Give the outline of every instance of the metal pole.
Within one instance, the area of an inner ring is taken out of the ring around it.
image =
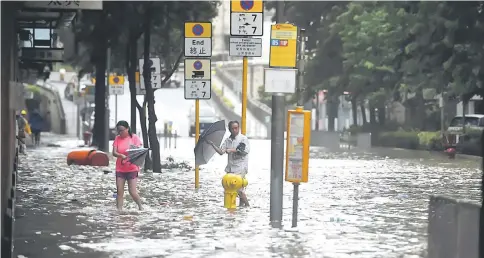
[[[440,106],[440,110],[441,126],[441,136],[445,135],[444,134],[445,126],[445,121],[444,104],[444,94],[442,91],[439,102]]]
[[[297,227],[298,217],[298,211],[299,187],[299,183],[293,183],[293,202],[292,221],[292,227]]]
[[[271,146],[271,172],[270,195],[270,219],[272,227],[278,228],[282,227],[283,190],[283,176],[284,154],[284,133],[285,123],[284,119],[285,97],[283,94],[274,94],[272,97]],[[284,1],[277,1],[276,11],[277,9],[277,23],[282,23],[285,21],[284,12],[284,8],[285,4]]]
[[[109,123],[110,119],[109,98],[109,78],[111,67],[111,49],[112,48],[108,47],[107,52],[107,67],[106,71],[107,77],[105,77],[106,87],[106,98],[105,103],[106,107],[105,124],[104,132],[105,134],[104,141],[105,141],[104,145],[106,149],[102,151],[104,151],[108,152],[109,150]],[[99,78],[97,79],[101,79],[103,78]]]
[[[243,62],[242,83],[242,99],[241,126],[241,131],[243,135],[246,135],[246,129],[247,125],[246,121],[247,105],[247,97],[248,69],[248,59],[247,57],[243,57]]]
[[[300,29],[300,45],[299,43],[300,49],[299,61],[298,86],[298,97],[297,106],[303,107],[304,99],[304,84],[305,52],[305,29]],[[298,217],[298,212],[299,190],[299,183],[293,183],[293,199],[292,222],[292,227],[297,227]]]
[[[197,144],[200,134],[200,127],[199,114],[200,104],[198,99],[196,99],[195,102],[195,144]],[[195,188],[198,189],[200,188],[199,181],[199,166],[196,166],[195,169]]]
[[[80,93],[80,87],[79,83],[80,79],[78,77],[76,89],[75,95],[76,93],[76,101],[77,99],[76,108],[76,134],[78,139],[81,139],[81,135],[80,130],[81,132],[80,125],[80,119],[81,121],[79,103],[78,99],[82,97]]]
[[[301,106],[301,108],[304,104],[304,81],[305,61],[305,40],[306,42],[305,35],[305,29],[300,29],[300,42],[299,47],[300,45],[299,66],[298,87],[298,97],[297,106]]]
[[[118,96],[116,93],[115,98],[115,122],[119,121],[118,120]]]

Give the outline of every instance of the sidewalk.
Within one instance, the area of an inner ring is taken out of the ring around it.
[[[14,257],[25,257],[29,258],[54,257],[98,258],[107,257],[104,253],[76,247],[64,244],[67,238],[81,238],[77,241],[89,241],[89,239],[82,239],[83,232],[92,230],[88,225],[82,222],[80,213],[66,213],[61,211],[69,210],[70,207],[84,205],[76,200],[76,196],[67,194],[60,198],[55,198],[61,190],[58,185],[52,183],[54,173],[61,173],[69,168],[65,165],[66,149],[75,146],[80,142],[68,136],[43,132],[41,139],[41,146],[34,148],[27,148],[27,155],[21,155],[19,165],[16,206],[15,212],[14,239]]]

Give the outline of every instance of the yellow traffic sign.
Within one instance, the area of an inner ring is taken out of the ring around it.
[[[297,42],[298,30],[297,26],[290,24],[276,24],[271,26],[270,57],[269,67],[292,68],[296,68],[297,50]]]
[[[124,76],[120,76],[110,75],[109,78],[109,85],[123,85],[124,87]]]
[[[211,38],[212,36],[212,24],[209,22],[186,22],[185,25],[185,38]]]
[[[239,0],[234,1],[232,0],[231,3],[231,12],[235,12],[254,13],[262,13],[264,10],[263,5],[263,1],[259,0],[259,1]]]

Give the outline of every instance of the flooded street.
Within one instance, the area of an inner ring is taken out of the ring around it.
[[[111,168],[70,167],[66,166],[66,154],[79,142],[63,138],[59,143],[61,147],[43,147],[28,150],[28,156],[23,156],[19,170],[16,231],[16,254],[28,257],[117,257],[367,257],[423,257],[426,248],[427,210],[429,195],[438,194],[461,199],[479,200],[480,172],[477,159],[458,159],[451,161],[442,156],[423,152],[383,149],[375,149],[374,153],[353,151],[333,153],[320,149],[311,149],[309,183],[300,186],[299,228],[290,229],[292,206],[292,184],[284,183],[284,230],[272,229],[269,225],[270,140],[252,140],[247,193],[252,206],[230,213],[223,208],[223,190],[221,183],[226,156],[217,156],[200,171],[201,187],[200,191],[194,191],[194,171],[164,170],[162,174],[140,173],[139,189],[146,209],[139,213],[130,197],[126,196],[125,211],[120,213],[115,210],[114,162]],[[171,155],[176,161],[186,160],[193,165],[194,138],[179,138],[176,150],[162,150],[163,159]],[[52,238],[52,244],[34,245],[42,239]],[[36,225],[28,232],[18,232],[27,225]]]

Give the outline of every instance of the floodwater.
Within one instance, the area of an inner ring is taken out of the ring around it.
[[[76,216],[76,227],[84,229],[79,233],[61,236],[58,253],[66,257],[74,253],[101,252],[103,257],[300,257],[424,257],[426,247],[428,197],[434,194],[479,201],[480,172],[478,161],[471,159],[459,159],[451,161],[442,156],[423,152],[383,149],[364,152],[353,151],[333,153],[320,149],[311,149],[309,183],[300,185],[299,220],[298,229],[291,229],[292,185],[284,182],[284,226],[283,230],[273,229],[269,226],[270,155],[270,140],[252,140],[247,193],[252,207],[229,212],[223,208],[223,189],[221,185],[225,157],[217,156],[200,171],[201,189],[194,191],[194,171],[165,170],[162,174],[140,173],[139,188],[146,211],[138,211],[130,197],[126,197],[124,213],[115,211],[115,189],[113,169],[67,166],[65,160],[66,154],[76,142],[66,140],[59,143],[61,147],[42,147],[30,150],[20,167],[18,189],[25,194],[36,191],[37,195],[19,200],[17,204],[24,209],[34,210],[34,214],[55,214]],[[183,159],[193,164],[194,138],[179,138],[176,149],[162,151],[163,158],[170,155],[179,161]],[[38,199],[50,203],[51,210],[39,206]],[[49,232],[49,225],[45,225],[44,231]]]

